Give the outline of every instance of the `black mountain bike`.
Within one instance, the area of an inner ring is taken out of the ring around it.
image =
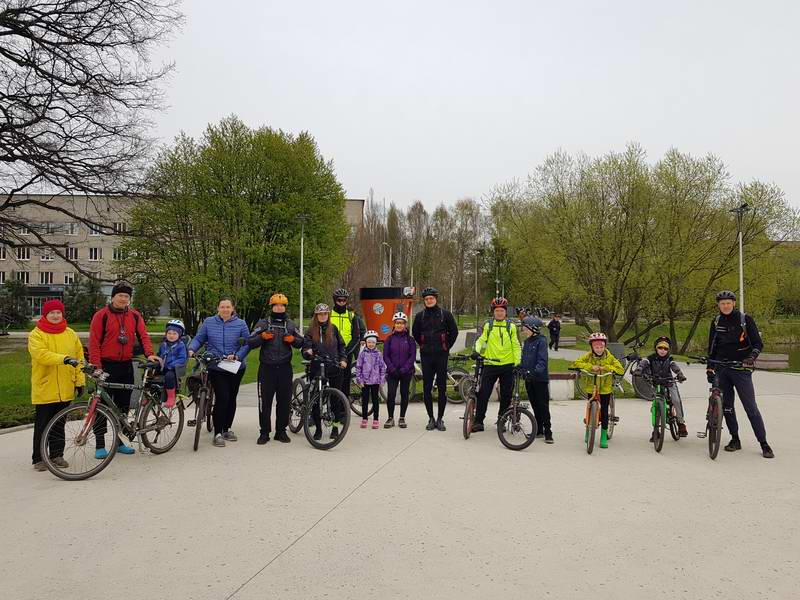
[[[340,443],[349,429],[350,418],[349,401],[341,391],[330,386],[325,372],[327,368],[338,368],[336,361],[321,357],[315,357],[309,361],[303,361],[306,366],[306,383],[296,389],[293,395],[292,406],[302,406],[302,412],[297,417],[308,441],[313,447],[322,450],[328,450]],[[297,421],[294,412],[290,418],[290,429],[294,431]],[[316,371],[316,375],[312,377],[312,371]],[[315,432],[310,431],[313,425]]]
[[[714,384],[711,384],[706,417],[707,421],[705,431],[697,433],[698,438],[706,438],[708,442],[709,457],[713,460],[717,457],[721,443],[723,419],[722,392],[719,386],[719,370],[727,368],[736,369],[743,369],[743,363],[739,361],[721,361],[702,356],[689,356],[689,358],[714,368],[715,372]]]
[[[193,445],[194,452],[198,450],[201,431],[204,423],[208,432],[212,431],[213,425],[214,391],[209,379],[208,366],[217,362],[222,359],[206,352],[194,354],[195,366],[193,371],[187,380],[187,386],[190,391],[195,407],[195,418],[188,421],[187,426],[195,429]]]
[[[497,424],[497,431],[499,439],[506,448],[517,451],[525,449],[534,442],[537,430],[537,422],[532,412],[528,410],[529,404],[520,401],[520,388],[524,383],[524,378],[528,373],[526,369],[514,368],[514,388],[510,406],[500,417]]]

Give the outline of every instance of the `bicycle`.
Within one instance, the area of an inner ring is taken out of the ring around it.
[[[743,368],[743,363],[739,361],[720,361],[701,356],[689,356],[689,358],[706,365],[715,367],[715,374],[714,381],[711,385],[706,416],[706,427],[704,432],[697,432],[697,437],[701,439],[708,439],[709,456],[713,461],[717,457],[721,443],[723,417],[722,392],[719,386],[719,379],[716,369],[721,368],[728,368],[739,369]]]
[[[179,440],[184,421],[184,396],[179,395],[173,408],[168,409],[163,405],[164,392],[163,385],[154,378],[160,367],[160,362],[135,362],[137,370],[144,370],[140,383],[127,384],[107,382],[109,375],[92,365],[84,365],[82,369],[94,383],[95,388],[88,401],[76,402],[58,412],[45,427],[42,438],[41,449],[43,460],[49,471],[58,477],[67,480],[84,480],[96,475],[108,466],[116,454],[120,440],[124,443],[131,443],[138,436],[143,444],[154,454],[162,454],[172,449]],[[131,399],[134,414],[130,421],[113,402],[108,392],[115,389],[136,392]],[[101,458],[96,458],[96,451],[102,448],[108,448],[107,454]],[[64,458],[60,465],[53,460],[60,456]]]
[[[210,383],[208,369],[209,365],[219,362],[221,358],[206,352],[194,354],[196,362],[192,373],[187,380],[187,385],[192,395],[192,401],[195,406],[195,419],[189,420],[187,426],[195,428],[193,447],[194,452],[198,450],[201,431],[204,421],[208,432],[212,432],[213,426],[214,394],[213,387]]]
[[[678,380],[674,378],[657,378],[644,374],[640,374],[644,379],[650,382],[654,390],[651,408],[651,424],[653,428],[652,441],[655,451],[660,453],[662,449],[667,425],[668,423],[671,436],[676,442],[680,440],[677,412],[671,400],[670,389]]]
[[[528,410],[529,404],[520,401],[520,387],[528,371],[518,368],[514,369],[514,388],[510,406],[499,418],[497,424],[497,433],[502,444],[508,449],[519,451],[525,449],[534,442],[537,430],[537,422],[532,412]],[[526,428],[526,422],[530,426]]]
[[[572,368],[569,370],[585,375],[593,377],[593,387],[591,395],[587,400],[584,416],[585,430],[585,441],[588,455],[593,453],[596,431],[599,426],[601,421],[600,414],[601,410],[600,403],[600,388],[598,380],[613,375],[613,372],[602,373],[597,373],[577,368]],[[612,413],[614,400],[614,396],[612,392],[609,404],[609,431],[608,438],[611,439],[612,423],[618,421],[618,418]]]
[[[468,439],[471,435],[475,414],[478,394],[480,390],[480,385],[485,359],[479,356],[475,359],[474,366],[474,374],[462,380],[462,384],[466,386],[463,393],[466,400],[464,414],[461,418],[463,419],[462,427],[462,431],[464,439]]]
[[[644,347],[649,336],[645,336],[644,340],[637,338],[633,343],[628,346],[632,351],[623,358],[624,371],[622,376],[614,379],[614,386],[619,392],[623,392],[622,383],[625,375],[629,372],[631,373],[631,381],[634,392],[638,398],[648,400],[652,398],[654,391],[652,384],[645,378],[636,373],[637,368],[642,359],[638,352],[638,350]]]
[[[346,396],[339,390],[330,386],[325,372],[326,366],[338,368],[337,362],[327,358],[315,357],[308,361],[303,361],[306,367],[305,377],[307,381],[293,396],[292,404],[299,404],[303,406],[300,421],[306,438],[313,447],[322,450],[328,450],[340,443],[349,429],[350,413]],[[313,366],[318,368],[317,374],[312,379],[311,374]],[[316,427],[316,431],[312,434],[310,427],[313,423]]]

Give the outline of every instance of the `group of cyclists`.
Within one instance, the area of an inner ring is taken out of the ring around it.
[[[280,291],[269,298],[269,314],[256,323],[252,331],[236,314],[234,301],[226,296],[218,302],[216,314],[205,319],[188,346],[184,361],[203,348],[226,361],[209,366],[209,379],[214,391],[213,446],[222,447],[238,439],[233,429],[237,398],[249,351],[259,348],[259,446],[267,443],[274,431],[274,440],[288,444],[291,439],[285,431],[289,423],[293,381],[292,356],[297,349],[305,359],[322,358],[335,367],[325,370],[330,385],[350,396],[351,370],[362,346],[376,352],[378,333],[366,329],[349,303],[350,293],[342,288],[333,291],[333,308],[320,302],[304,335],[287,314],[289,299]],[[400,427],[405,427],[408,390],[418,348],[423,380],[423,398],[428,418],[427,430],[445,431],[448,361],[459,332],[454,315],[438,304],[438,290],[429,286],[420,293],[425,307],[414,316],[409,335],[409,317],[401,312],[394,313],[392,332],[383,349],[378,375],[372,366],[368,379],[363,372],[364,359],[356,370],[366,397],[375,393],[375,386],[387,383],[389,413],[384,428],[394,427],[394,409],[397,391],[401,397]],[[484,323],[472,349],[472,359],[481,358],[483,365],[472,432],[483,432],[489,399],[499,381],[499,414],[503,413],[510,404],[515,377],[522,377],[536,418],[538,436],[553,444],[549,399],[548,342],[541,331],[546,325],[539,317],[522,314],[520,320],[509,319],[507,299],[498,296],[491,303],[492,317]],[[724,449],[731,452],[741,449],[733,392],[737,392],[766,458],[773,458],[755,396],[751,373],[763,344],[754,320],[736,309],[734,292],[722,291],[716,297],[718,311],[709,330],[707,379],[722,391],[724,416],[732,439]],[[49,417],[82,392],[84,381],[79,365],[85,358],[76,334],[66,326],[63,303],[51,300],[28,341],[32,360],[32,399],[37,408],[32,462],[37,470],[44,470],[38,444]],[[134,288],[124,280],[114,285],[110,303],[95,314],[90,325],[89,362],[107,374],[107,382],[132,384],[134,346],[137,341],[150,361],[159,361],[166,373],[175,368],[177,361],[168,356],[184,356],[176,347],[184,325],[178,320],[169,321],[164,342],[156,355],[142,316],[130,306]],[[625,372],[620,362],[608,349],[606,334],[598,332],[589,335],[590,350],[572,365],[591,373]],[[658,377],[670,372],[685,380],[669,354],[670,340],[662,337],[655,341],[654,352],[638,365]],[[604,378],[601,389],[601,448],[607,448],[608,404],[612,391],[610,378]],[[112,400],[124,414],[129,409],[131,390],[113,390]],[[679,407],[680,435],[687,435],[679,393],[674,389],[674,401]],[[120,441],[118,452],[132,455],[134,449]],[[554,319],[547,328],[560,330],[560,319]],[[166,401],[174,403],[174,393],[167,392]],[[272,420],[272,404],[277,405],[274,426]],[[433,386],[437,387],[437,404],[433,400]],[[722,360],[727,366],[715,368]]]

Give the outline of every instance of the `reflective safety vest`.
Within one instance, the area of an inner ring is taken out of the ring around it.
[[[332,309],[329,319],[337,328],[343,339],[346,347],[350,344],[352,337],[352,320],[354,317],[354,313],[348,310],[341,314]]]

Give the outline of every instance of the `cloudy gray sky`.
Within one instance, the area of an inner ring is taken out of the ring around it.
[[[317,140],[324,155],[334,160],[338,176],[350,197],[364,197],[372,186],[376,196],[405,205],[418,198],[428,206],[468,196],[482,197],[493,185],[525,174],[556,149],[600,154],[637,140],[654,160],[671,147],[695,154],[716,153],[738,180],[760,179],[781,185],[793,205],[800,206],[800,34],[800,3],[792,1],[548,2],[536,1],[276,2],[260,0],[184,0],[185,27],[159,55],[175,61],[177,70],[168,87],[170,109],[158,118],[158,135],[168,142],[180,129],[197,137],[208,123],[234,113],[252,126],[267,125],[293,132],[308,130]]]

